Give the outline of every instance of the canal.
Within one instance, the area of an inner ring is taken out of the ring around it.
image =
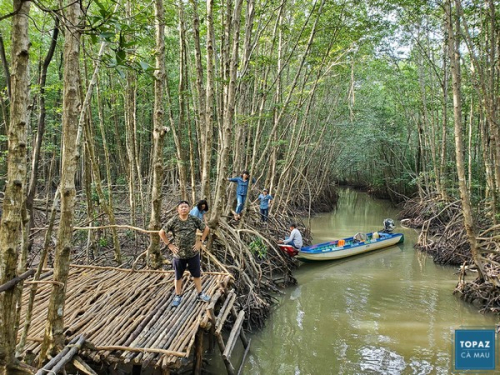
[[[457,281],[456,268],[436,265],[431,258],[413,248],[419,234],[415,230],[402,228],[396,219],[398,211],[385,201],[374,199],[366,194],[347,189],[341,191],[338,206],[334,212],[315,216],[310,223],[314,243],[350,236],[357,232],[369,232],[381,229],[384,218],[393,218],[397,225],[395,232],[404,232],[406,243],[352,258],[316,264],[302,264],[295,273],[298,282],[296,286],[288,288],[263,330],[249,335],[253,340],[242,374],[448,374],[452,372],[453,333],[456,328],[494,327],[497,320],[494,315],[484,315],[452,294]]]

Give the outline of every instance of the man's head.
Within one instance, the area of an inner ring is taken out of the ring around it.
[[[297,224],[295,223],[290,223],[289,228],[290,226],[290,230],[294,230],[293,229],[297,228]]]
[[[248,179],[249,177],[250,176],[248,171],[246,170],[242,172],[242,177]]]
[[[179,214],[179,215],[184,216],[188,214],[189,214],[190,207],[189,202],[185,200],[181,200],[178,204],[177,206],[177,210]]]
[[[268,193],[268,189],[263,189],[263,193],[266,194]]]

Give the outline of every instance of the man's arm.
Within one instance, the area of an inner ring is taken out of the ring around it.
[[[164,229],[162,229],[159,231],[159,235],[162,240],[167,246],[167,247],[172,253],[177,254],[178,250],[176,246],[168,239],[167,234]]]
[[[159,232],[159,235],[163,242],[168,245],[170,242],[165,231],[162,228]]]
[[[290,243],[296,239],[296,233],[297,229],[295,227],[295,229],[291,231],[289,238],[284,241],[285,244],[286,242],[286,244]]]

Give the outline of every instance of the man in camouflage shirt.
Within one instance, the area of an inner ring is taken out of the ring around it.
[[[210,302],[210,297],[202,292],[201,275],[200,250],[202,245],[209,233],[209,227],[204,224],[199,218],[189,215],[190,207],[188,201],[180,201],[177,208],[178,215],[169,220],[165,226],[159,231],[159,235],[168,248],[173,254],[173,262],[175,273],[175,289],[176,295],[173,300],[172,306],[177,307],[181,303],[182,295],[182,279],[184,271],[188,269],[193,277],[199,300],[206,302]],[[201,241],[197,239],[196,232],[198,230],[202,231]],[[170,232],[173,238],[171,242],[166,235]]]

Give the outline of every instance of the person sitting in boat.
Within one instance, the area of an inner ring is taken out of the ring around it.
[[[285,240],[280,240],[279,243],[290,245],[299,250],[302,248],[303,244],[302,236],[300,232],[297,228],[297,224],[291,222],[290,226],[290,230],[291,232],[289,237],[285,238]]]

